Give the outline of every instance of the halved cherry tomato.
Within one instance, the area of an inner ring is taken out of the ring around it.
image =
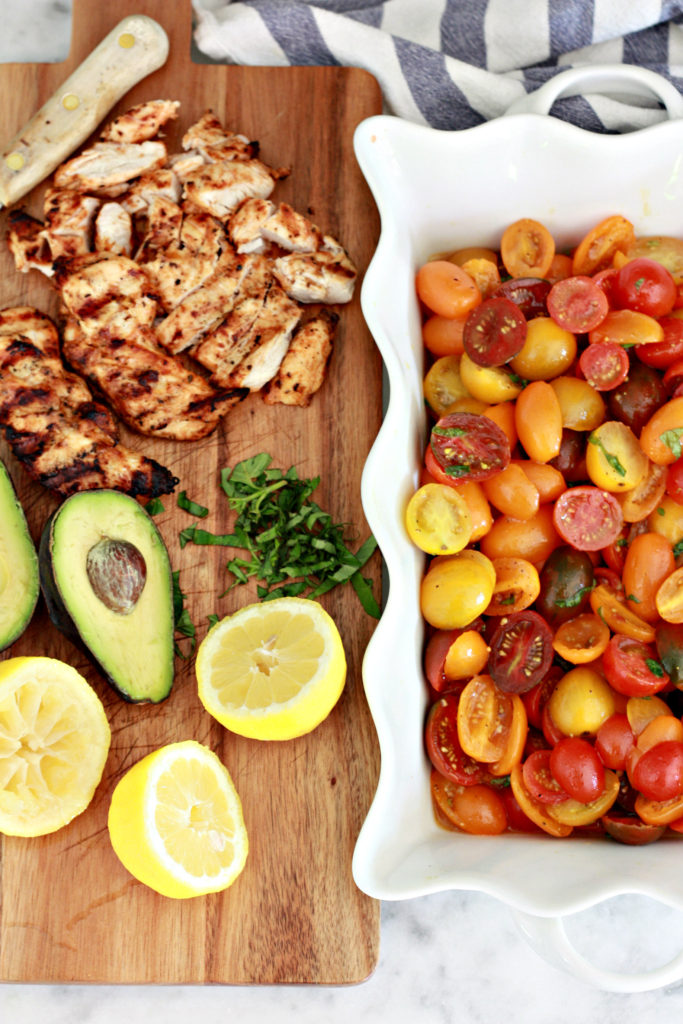
[[[510,783],[514,796],[525,815],[533,822],[550,835],[559,838],[565,838],[571,834],[572,826],[563,824],[551,817],[548,812],[548,805],[542,803],[533,797],[524,783],[523,770],[522,765],[515,765],[510,774]]]
[[[632,223],[620,215],[614,215],[604,219],[584,236],[576,248],[573,257],[573,274],[592,275],[610,266],[616,252],[625,252],[634,241],[635,235]]]
[[[467,787],[458,785],[447,779],[440,777],[438,772],[432,771],[430,781],[430,785],[432,797],[439,810],[453,827],[468,833],[479,835],[497,835],[506,830],[508,822],[504,804],[499,794],[490,786],[479,784]]]
[[[512,277],[520,277],[527,276],[544,278],[549,271],[555,252],[555,242],[547,228],[539,222],[530,218],[522,218],[509,225],[502,234],[500,245],[501,258],[505,268]]]
[[[635,802],[635,810],[638,815],[645,823],[653,825],[666,825],[679,819],[683,814],[683,794],[667,800],[659,801],[650,799],[639,793]]]
[[[405,514],[406,530],[413,543],[426,553],[433,555],[444,555],[453,554],[463,549],[471,540],[472,526],[468,507],[464,497],[456,488],[437,483],[428,483],[418,488],[409,499]]]
[[[522,765],[522,774],[524,783],[531,796],[537,801],[543,804],[552,804],[566,800],[569,795],[551,771],[551,750],[539,749],[528,756]]]
[[[484,668],[488,655],[488,648],[481,634],[476,627],[478,620],[468,629],[435,630],[429,638],[425,646],[423,661],[425,673],[430,687],[438,693],[456,688],[460,679],[467,678]],[[475,664],[481,666],[469,672],[470,666]],[[483,652],[479,647],[478,639],[483,646]],[[464,675],[459,673],[464,668]]]
[[[565,542],[582,551],[597,551],[607,546],[617,538],[622,527],[623,519],[621,508],[614,495],[600,488],[588,485],[572,487],[565,492],[555,501],[553,519],[556,530]]]
[[[533,564],[525,559],[513,556],[492,560],[496,575],[496,581],[491,602],[485,611],[486,615],[505,616],[526,609],[536,600],[540,592],[540,584],[539,573]]]
[[[562,738],[550,752],[549,765],[551,774],[570,797],[582,803],[589,803],[597,799],[603,793],[605,786],[605,769],[592,743],[578,736]]]
[[[425,375],[423,383],[423,394],[431,412],[437,418],[446,414],[456,402],[469,395],[462,379],[460,371],[461,357],[453,354],[442,356],[436,359]]]
[[[656,603],[656,594],[661,585],[677,568],[671,544],[663,535],[648,531],[635,536],[628,546],[625,557],[622,577],[627,602],[639,617],[654,624],[660,618]]]
[[[542,712],[554,687],[564,673],[559,666],[554,665],[543,680],[537,684],[530,690],[521,695],[526,711],[529,725],[538,730],[542,730]]]
[[[651,259],[640,257],[627,262],[619,269],[612,287],[612,300],[617,307],[630,309],[645,313],[655,317],[661,317],[673,310],[677,297],[677,288],[671,273],[660,263]]]
[[[617,493],[633,490],[648,473],[649,461],[632,430],[625,424],[619,421],[607,420],[589,434],[586,455],[586,468],[591,481],[597,487],[612,493]]]
[[[660,584],[655,596],[656,607],[660,617],[668,623],[677,624],[683,623],[683,566],[673,572]]]
[[[622,346],[613,342],[605,342],[601,344],[590,344],[581,354],[579,361],[579,367],[587,382],[598,391],[610,391],[620,386],[627,378],[630,365],[628,355]]]
[[[646,725],[638,735],[636,745],[639,751],[643,752],[662,742],[674,740],[683,743],[683,722],[672,714],[664,714],[655,717]]]
[[[657,320],[647,314],[625,309],[610,311],[596,328],[589,332],[589,340],[591,344],[615,343],[621,345],[646,347],[645,345],[662,342],[664,335],[663,329]]]
[[[666,687],[670,679],[656,657],[656,651],[650,645],[620,634],[616,634],[611,637],[603,656],[603,667],[607,680],[616,691],[630,697],[635,696],[643,697],[658,693]]]
[[[650,344],[636,346],[635,353],[639,360],[646,365],[658,369],[666,369],[683,357],[683,320],[677,316],[662,316],[657,320],[663,331],[663,336],[661,340]]]
[[[560,326],[574,333],[586,333],[596,327],[604,318],[609,310],[609,303],[606,294],[590,277],[583,275],[574,275],[555,282],[548,295],[547,304],[549,314]]]
[[[537,612],[527,609],[502,618],[490,639],[489,672],[496,685],[508,693],[525,693],[542,680],[549,670],[553,657],[552,634],[545,620]]]
[[[508,827],[511,831],[516,832],[537,834],[542,831],[539,826],[526,815],[517,800],[511,786],[507,786],[499,792],[504,804],[508,820]]]
[[[512,718],[509,731],[507,746],[501,758],[494,762],[490,762],[487,766],[490,773],[494,778],[501,778],[507,776],[515,765],[522,761],[528,730],[528,723],[525,706],[520,696],[516,694],[511,694],[512,704]]]
[[[510,450],[508,440],[501,428],[487,417],[470,413],[453,413],[442,417],[431,430],[430,445],[436,460],[448,476],[455,480],[483,480],[494,475],[507,466],[510,460]]]
[[[676,283],[680,285],[683,281],[683,240],[674,237],[658,235],[659,236],[641,236],[633,240],[625,252],[625,261],[643,257],[659,262],[671,273]]]
[[[640,444],[646,455],[657,465],[669,465],[682,456],[683,450],[681,442],[683,435],[683,397],[672,399],[655,412],[645,425],[640,435]]]
[[[584,613],[568,620],[559,625],[554,637],[553,644],[554,650],[565,660],[573,664],[586,664],[597,660],[606,650],[610,637],[610,631],[606,624],[597,616],[591,613]]]
[[[635,523],[645,520],[658,506],[665,492],[666,486],[666,467],[656,465],[650,461],[649,462],[646,474],[632,490],[615,496],[621,505],[624,523]]]
[[[598,797],[588,802],[578,801],[572,798],[550,806],[547,811],[553,818],[563,824],[573,826],[582,826],[592,824],[602,817],[614,804],[618,796],[620,783],[618,775],[606,768],[604,789]]]
[[[636,739],[626,714],[621,712],[616,712],[602,723],[595,736],[595,748],[604,765],[611,769],[621,771],[625,769],[627,757],[630,751],[635,745]]]
[[[669,740],[657,744],[646,751],[639,757],[630,774],[633,785],[647,799],[658,801],[672,800],[683,794],[683,741]]]
[[[490,763],[498,761],[505,755],[508,746],[514,711],[512,697],[498,688],[488,674],[480,674],[469,681],[460,695],[457,716],[457,729],[461,747],[468,754],[479,762]]]
[[[431,311],[441,316],[453,318],[462,318],[481,302],[481,294],[474,281],[461,267],[447,260],[432,260],[420,267],[416,276],[416,286],[418,297]]]
[[[665,670],[669,675],[672,683],[680,689],[683,682],[683,623],[669,623],[664,621],[657,624],[655,632],[655,641],[658,656]]]
[[[666,493],[678,503],[683,505],[683,456],[667,467],[666,480]]]
[[[500,366],[506,363],[519,352],[523,345],[527,331],[527,322],[519,307],[510,300],[502,296],[493,296],[486,299],[469,314],[465,324],[463,339],[464,348],[471,360],[482,367]]]
[[[460,785],[469,786],[486,781],[490,776],[484,765],[463,751],[458,737],[457,720],[459,696],[450,694],[446,694],[432,706],[428,715],[425,730],[425,741],[428,756],[434,768],[444,777]]]
[[[601,818],[606,832],[613,839],[626,845],[639,846],[648,844],[661,838],[665,831],[665,826],[648,825],[635,815],[621,814],[617,811],[611,810]]]
[[[547,315],[546,299],[552,284],[546,278],[528,277],[513,277],[499,284],[493,295],[506,297],[515,303],[520,309],[527,320]]]
[[[460,263],[462,269],[472,277],[484,299],[490,296],[500,283],[500,273],[498,267],[497,257],[494,253],[493,257],[472,256]]]

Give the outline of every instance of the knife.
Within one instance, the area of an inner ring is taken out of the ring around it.
[[[138,82],[165,63],[169,49],[169,38],[160,24],[145,15],[133,15],[123,19],[98,45],[86,59],[5,147],[0,156],[0,208],[13,204],[47,176],[91,134],[119,99]]]

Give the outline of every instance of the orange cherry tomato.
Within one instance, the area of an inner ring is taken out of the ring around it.
[[[519,440],[531,460],[541,463],[546,463],[559,454],[562,437],[562,415],[560,405],[554,390],[548,382],[540,380],[529,383],[517,399],[515,407],[515,422]]]
[[[449,826],[468,833],[478,835],[497,835],[506,830],[508,822],[504,803],[501,796],[490,786],[481,783],[470,786],[461,786],[432,770],[430,781],[431,794],[434,804]],[[437,816],[437,821],[442,822]]]
[[[683,568],[678,568],[663,581],[656,592],[655,600],[658,613],[663,620],[670,623],[683,623]]]
[[[631,542],[627,549],[622,576],[627,605],[641,618],[654,624],[659,617],[656,601],[656,595],[661,583],[674,572],[676,565],[672,548],[668,540],[660,534],[648,532],[637,535]]]
[[[553,645],[555,651],[568,662],[576,665],[589,663],[597,660],[606,650],[610,637],[610,631],[608,627],[598,616],[591,613],[583,613],[560,624],[554,636]]]
[[[416,278],[416,286],[418,297],[428,309],[437,314],[449,318],[463,318],[483,300],[474,280],[459,266],[447,260],[434,260],[428,262],[419,268]]]
[[[549,463],[538,463],[528,459],[522,460],[511,460],[513,464],[518,465],[529,478],[538,491],[540,504],[554,501],[568,488],[561,472]]]
[[[506,401],[487,406],[482,413],[498,424],[507,436],[510,446],[510,450],[513,450],[518,440],[515,423],[515,403],[512,401]]]
[[[668,465],[680,458],[683,453],[681,442],[683,435],[683,396],[672,399],[659,408],[643,427],[640,436],[640,444],[643,450],[653,463],[660,465]]]
[[[648,468],[643,478],[632,490],[622,494],[615,495],[622,509],[623,518],[626,523],[635,523],[646,519],[658,506],[665,493],[667,471],[665,466],[658,466],[648,459]]]
[[[589,600],[594,613],[602,618],[612,631],[646,643],[652,643],[655,638],[655,631],[653,625],[634,613],[631,608],[627,606],[624,595],[619,595],[606,584],[601,583],[591,591]]]
[[[540,594],[540,580],[538,571],[532,563],[525,559],[517,557],[505,557],[492,560],[496,576],[492,599],[485,611],[486,615],[503,616],[529,608]]]
[[[422,327],[422,337],[425,347],[434,355],[438,357],[449,355],[460,355],[464,351],[463,340],[463,333],[465,318],[448,318],[434,314],[426,320]]]
[[[530,218],[522,218],[509,225],[503,233],[500,244],[501,259],[505,268],[512,277],[530,277],[545,278],[550,269],[555,252],[555,242],[547,228],[539,222]]]
[[[478,257],[474,256],[460,264],[463,270],[470,275],[477,285],[481,294],[485,298],[489,296],[500,283],[500,275],[496,261],[485,257]]]
[[[463,495],[469,511],[472,532],[470,537],[472,544],[487,534],[491,527],[493,519],[489,503],[481,484],[476,481],[469,481],[455,482],[451,481],[451,485]]]
[[[664,801],[655,801],[647,798],[640,793],[635,800],[635,810],[638,815],[646,824],[657,825],[665,825],[675,821],[683,815],[683,795]]]
[[[540,503],[538,490],[520,466],[515,463],[511,463],[490,479],[482,481],[482,486],[488,500],[496,509],[505,515],[512,516],[518,519],[527,520],[536,514]]]
[[[552,551],[562,542],[554,526],[553,519],[553,505],[548,503],[540,506],[537,513],[528,520],[521,520],[506,516],[501,516],[495,519],[488,533],[480,539],[480,550],[491,559],[503,557],[515,556],[523,558],[537,566],[543,563]]]
[[[525,747],[528,730],[528,721],[524,702],[519,694],[510,694],[512,702],[512,718],[509,730],[507,748],[499,760],[488,764],[489,771],[492,776],[499,778],[509,775],[513,767],[521,762]]]
[[[518,764],[513,767],[510,773],[510,782],[513,793],[519,805],[528,818],[550,835],[557,838],[564,838],[570,835],[572,831],[572,826],[560,822],[549,815],[549,806],[536,799],[531,795],[524,782],[522,766]]]
[[[559,280],[563,280],[573,275],[573,271],[572,261],[571,257],[563,253],[556,252],[551,262],[546,278],[553,283]]]
[[[683,722],[678,718],[670,714],[662,714],[651,720],[638,735],[636,745],[641,752],[645,752],[659,743],[672,740],[683,742]]]
[[[477,761],[487,763],[499,761],[507,752],[514,711],[511,695],[499,689],[488,674],[481,674],[474,677],[467,683],[460,696],[457,715],[457,726],[458,738],[464,752]]]
[[[573,257],[572,271],[576,275],[591,275],[610,266],[616,252],[625,252],[635,239],[635,233],[632,223],[622,216],[614,215],[604,219],[584,236],[576,248]]]
[[[620,309],[609,312],[599,325],[588,333],[590,344],[615,343],[619,345],[645,345],[661,341],[664,337],[664,331],[660,323],[654,318],[646,314],[632,310]]]

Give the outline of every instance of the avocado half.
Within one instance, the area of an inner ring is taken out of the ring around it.
[[[21,635],[28,625],[34,612],[40,591],[39,580],[38,558],[25,516],[4,463],[0,460],[0,651],[6,649]]]
[[[93,663],[118,694],[130,702],[160,702],[168,696],[174,679],[174,619],[172,574],[167,549],[154,521],[136,500],[123,492],[101,489],[75,493],[64,501],[44,526],[39,549],[40,583],[53,624],[86,652]]]

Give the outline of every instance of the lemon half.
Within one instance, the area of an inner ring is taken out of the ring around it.
[[[199,697],[207,711],[229,730],[241,735],[262,740],[287,740],[309,733],[327,717],[342,693],[346,677],[346,658],[341,638],[333,619],[316,601],[302,598],[283,597],[246,606],[215,624],[199,646],[196,663]]]
[[[137,762],[120,780],[113,791],[108,818],[109,835],[115,852],[128,871],[141,882],[165,896],[181,899],[221,891],[231,885],[243,869],[248,853],[248,840],[240,799],[228,770],[213,751],[193,739],[163,746]]]
[[[110,728],[100,699],[84,677],[74,668],[58,660],[45,657],[15,657],[0,663],[0,832],[16,836],[37,836],[53,832],[66,825],[89,805],[102,775],[110,746]]]

